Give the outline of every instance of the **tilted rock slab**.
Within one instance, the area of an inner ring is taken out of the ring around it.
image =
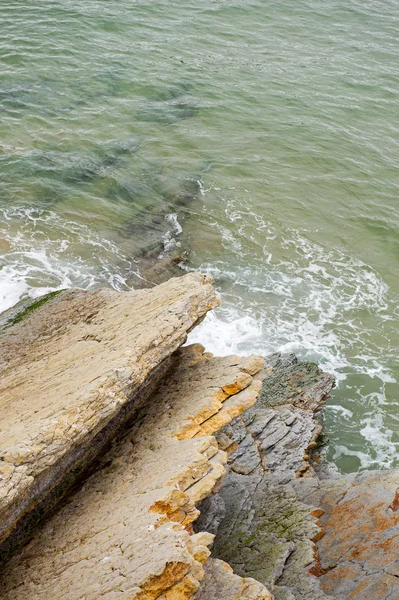
[[[196,345],[181,349],[175,356],[175,366],[148,403],[137,416],[124,441],[117,444],[103,457],[102,468],[93,474],[63,508],[46,523],[33,541],[5,564],[1,574],[0,587],[2,600],[136,600],[185,600],[192,597],[199,589],[213,536],[203,532],[193,534],[192,523],[199,515],[196,504],[208,495],[225,474],[226,453],[219,448],[213,433],[255,402],[261,386],[261,377],[256,375],[262,367],[264,361],[259,357],[240,358],[236,357],[215,358],[203,352],[203,347]],[[222,597],[227,600],[270,600],[270,596],[262,584],[233,576],[227,567],[230,576],[224,578],[225,588]],[[201,600],[210,600],[208,596],[200,595]]]
[[[314,363],[300,363],[294,355],[274,355],[266,360],[265,373],[262,390],[254,407],[225,427],[217,436],[220,446],[230,453],[228,460],[230,471],[218,493],[208,498],[200,505],[201,516],[195,526],[216,534],[213,557],[227,561],[240,577],[251,577],[267,586],[278,600],[325,600],[329,598],[321,588],[319,580],[309,571],[317,565],[316,541],[322,534],[318,516],[322,513],[302,499],[295,486],[295,482],[312,480],[313,470],[308,459],[321,429],[317,415],[334,383],[333,377],[321,371]]]
[[[169,281],[152,289],[119,293],[110,290],[84,291],[66,291],[32,303],[21,314],[11,310],[2,320],[8,326],[2,329],[0,344],[0,556],[7,555],[26,533],[30,525],[28,515],[40,516],[47,506],[55,503],[69,479],[73,480],[91,462],[120,427],[142,405],[151,389],[151,381],[157,381],[169,365],[170,356],[184,343],[187,334],[204,316],[208,310],[218,305],[210,278],[193,273]]]

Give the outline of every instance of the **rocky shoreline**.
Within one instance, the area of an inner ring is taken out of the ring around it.
[[[189,333],[218,302],[210,278],[193,272],[149,289],[120,293],[104,290],[89,292],[70,290],[16,308],[3,315],[0,324],[0,520],[1,598],[5,600],[96,600],[258,600],[399,599],[398,533],[399,529],[399,475],[394,471],[341,476],[317,464],[317,443],[322,429],[319,413],[335,381],[312,363],[302,363],[292,355],[213,358],[201,345],[183,346]]]

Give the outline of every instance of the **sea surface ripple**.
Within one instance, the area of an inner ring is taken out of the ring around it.
[[[200,269],[214,274],[223,303],[190,337],[217,353],[293,351],[336,374],[338,385],[325,409],[325,431],[329,441],[328,459],[343,471],[396,466],[399,458],[399,330],[398,326],[399,210],[399,5],[397,0],[291,0],[281,3],[262,0],[152,0],[10,0],[2,5],[0,47],[0,311],[27,295],[34,296],[53,289],[76,286],[88,289],[102,285],[128,290],[140,276],[137,257],[160,242],[160,257],[171,248],[181,248],[185,270]]]

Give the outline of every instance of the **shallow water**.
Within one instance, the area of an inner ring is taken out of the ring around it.
[[[185,253],[184,268],[213,272],[224,305],[191,335],[216,353],[293,351],[335,373],[339,383],[325,410],[325,429],[330,441],[328,458],[344,471],[397,465],[399,444],[398,368],[399,158],[399,46],[398,39],[399,7],[397,1],[290,0],[283,3],[246,0],[161,1],[11,0],[1,9],[0,155],[0,308],[7,308],[24,295],[70,286],[89,288],[104,285],[127,290],[139,275],[136,256],[159,239],[166,250],[178,244]]]

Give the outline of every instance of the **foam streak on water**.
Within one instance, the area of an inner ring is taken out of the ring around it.
[[[325,408],[326,430],[330,437],[342,437],[343,430],[350,444],[332,444],[329,457],[344,468],[349,464],[362,468],[388,467],[396,464],[399,446],[395,433],[398,423],[396,415],[391,413],[392,404],[385,386],[397,387],[398,347],[390,348],[390,353],[381,352],[381,346],[396,338],[396,321],[392,316],[396,308],[387,285],[371,267],[337,249],[330,249],[310,241],[304,232],[282,226],[278,231],[274,224],[247,208],[247,203],[241,200],[228,204],[223,224],[211,217],[207,208],[203,225],[217,231],[225,251],[225,259],[198,265],[204,272],[215,274],[220,286],[223,306],[208,317],[190,336],[189,342],[202,342],[214,354],[294,352],[304,359],[318,362],[324,369],[334,374],[339,385],[332,402]],[[233,229],[226,226],[228,222],[234,225],[234,236],[228,235]],[[255,230],[263,232],[259,238],[252,234]],[[231,256],[235,257],[233,269]]]

